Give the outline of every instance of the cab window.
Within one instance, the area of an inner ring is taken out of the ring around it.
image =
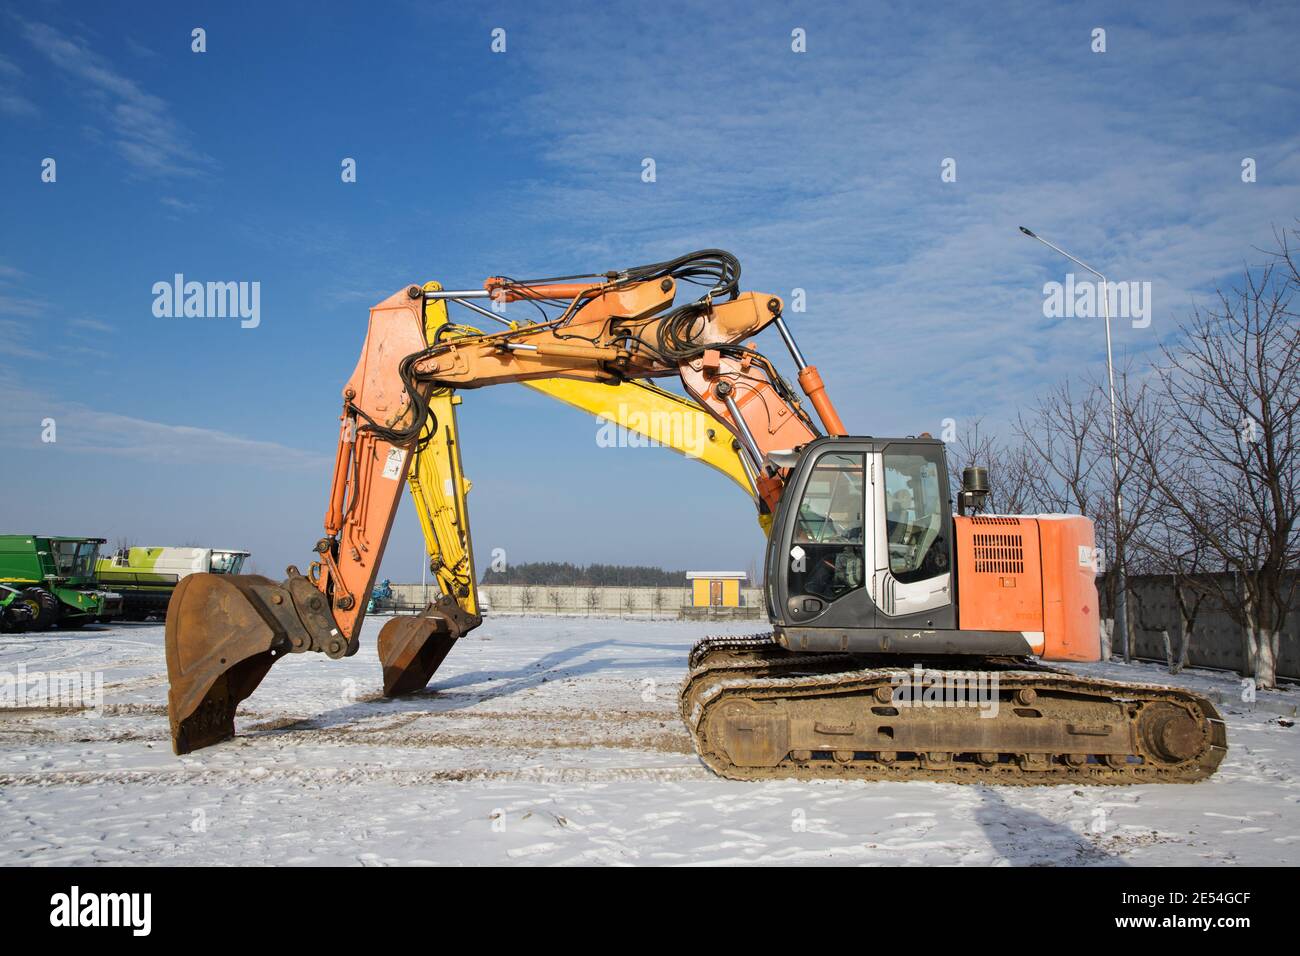
[[[940,480],[940,470],[937,458],[941,451],[929,448],[888,446],[883,454],[885,510],[890,571],[898,581],[905,583],[939,575],[947,571],[948,555],[944,519],[944,492]]]
[[[800,500],[791,541],[789,586],[791,593],[816,595],[829,603],[864,585],[864,547],[865,459],[864,454],[824,454],[815,465]]]

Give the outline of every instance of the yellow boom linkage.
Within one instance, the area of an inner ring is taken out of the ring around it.
[[[454,596],[462,608],[471,614],[480,614],[476,583],[466,497],[473,484],[465,478],[461,462],[456,410],[462,399],[450,389],[440,389],[430,395],[429,404],[432,413],[426,421],[419,446],[408,473],[408,488],[420,522],[425,541],[429,564],[443,594]],[[434,342],[440,328],[449,323],[445,300],[428,300],[425,306],[426,342]],[[441,283],[431,282],[425,285],[425,291],[441,291]]]
[[[424,535],[430,568],[444,594],[453,595],[470,614],[480,614],[466,497],[473,484],[463,474],[455,410],[462,398],[449,389],[435,392],[430,398],[431,414],[408,474],[408,488]],[[756,498],[754,485],[732,436],[717,426],[713,418],[693,401],[646,382],[628,381],[614,385],[565,379],[543,379],[520,383],[565,404],[592,414],[707,465],[727,476],[751,498]],[[449,324],[446,301],[430,299],[425,304],[425,341],[434,342],[441,328]],[[760,513],[759,522],[766,534],[771,526],[771,515]],[[442,284],[431,281],[424,286],[425,291],[442,291]]]

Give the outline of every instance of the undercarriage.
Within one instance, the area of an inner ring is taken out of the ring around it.
[[[790,652],[767,635],[707,638],[692,649],[689,672],[680,696],[681,711],[700,758],[719,775],[738,780],[795,779],[933,780],[959,783],[1056,784],[1192,783],[1212,775],[1227,752],[1222,716],[1208,699],[1182,689],[1086,678],[1024,658],[935,658]]]

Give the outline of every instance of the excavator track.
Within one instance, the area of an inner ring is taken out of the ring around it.
[[[747,652],[755,651],[764,652],[783,650],[774,640],[771,631],[757,634],[745,635],[716,635],[703,638],[692,647],[688,659],[688,669],[694,670],[707,664],[714,665],[733,658],[743,659]]]
[[[836,672],[850,666],[855,658],[848,654],[829,654],[791,653],[775,642],[769,633],[739,636],[712,636],[704,638],[693,647],[688,658],[689,673],[679,696],[679,707],[682,718],[690,725],[690,714],[700,691],[709,686],[716,677],[724,673],[732,680],[745,677],[766,678],[782,673],[815,671]]]
[[[690,652],[691,668],[680,695],[681,711],[701,760],[717,774],[736,780],[811,779],[919,780],[1010,785],[1192,783],[1213,775],[1227,751],[1223,719],[1210,700],[1182,689],[1088,678],[1022,658],[988,658],[963,671],[959,661],[935,659],[912,666],[902,660],[839,654],[804,654],[786,651],[768,635],[705,638]],[[926,700],[926,688],[955,687],[948,699]]]

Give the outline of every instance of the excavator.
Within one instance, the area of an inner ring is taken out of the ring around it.
[[[455,410],[465,390],[521,382],[560,401],[645,431],[646,410],[695,416],[708,424],[701,441],[665,443],[726,473],[751,496],[767,538],[764,589],[770,634],[704,638],[691,651],[678,705],[702,763],[731,779],[918,779],[1006,784],[1192,782],[1211,776],[1227,753],[1224,722],[1210,700],[1184,689],[1097,679],[1047,664],[1101,660],[1093,523],[1081,515],[983,515],[989,488],[984,468],[964,468],[954,515],[943,443],[929,437],[849,436],[816,367],[804,359],[777,296],[740,290],[740,262],[727,251],[708,249],[656,263],[600,273],[526,279],[491,275],[480,288],[449,290],[434,282],[408,286],[373,307],[357,368],[343,386],[337,448],[324,525],[306,573],[291,565],[280,583],[258,575],[192,575],[181,581],[168,607],[165,637],[173,750],[179,755],[233,738],[235,710],[284,654],[318,652],[335,659],[356,654],[367,604],[405,483],[414,498],[440,593],[420,614],[390,619],[377,637],[385,697],[422,692],[456,642],[481,624]],[[774,327],[795,365],[802,398],[752,340]],[[499,332],[449,320],[448,303],[503,324]],[[685,396],[656,387],[652,379],[679,379]],[[504,318],[507,308],[532,310],[525,321]],[[678,304],[681,286],[703,290]]]

